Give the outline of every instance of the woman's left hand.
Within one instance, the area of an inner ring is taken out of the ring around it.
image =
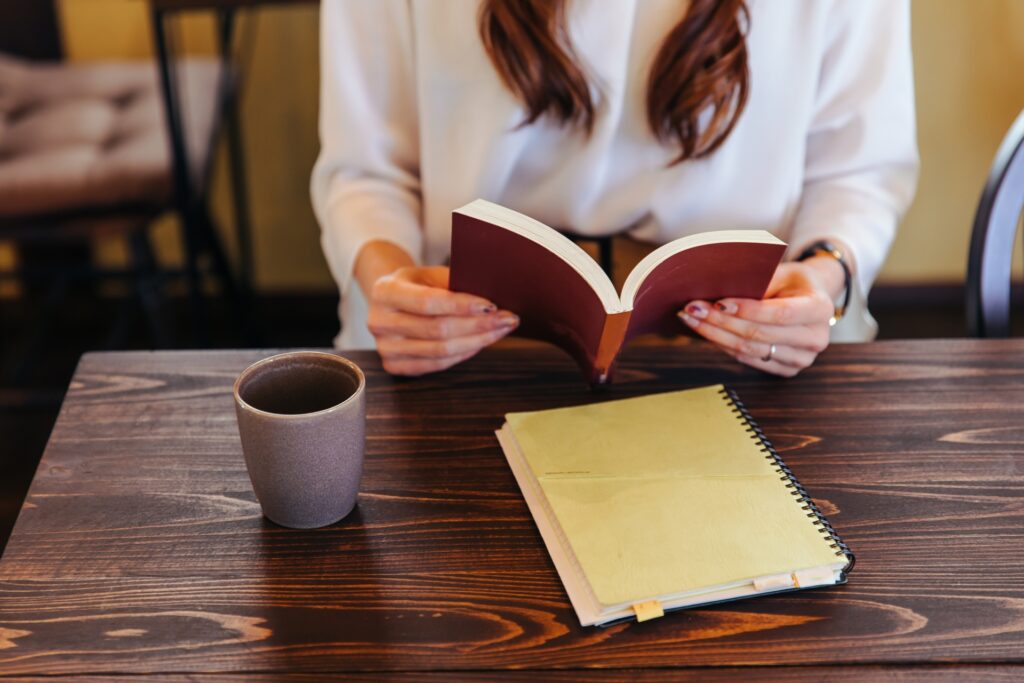
[[[740,362],[770,373],[790,377],[812,364],[816,358],[829,344],[830,319],[834,312],[833,300],[820,260],[816,258],[803,262],[782,263],[776,271],[763,300],[728,298],[712,303],[699,300],[690,302],[679,315],[682,321],[694,331]],[[832,268],[838,267],[833,259]]]

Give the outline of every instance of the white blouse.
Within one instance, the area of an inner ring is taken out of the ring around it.
[[[478,197],[500,203],[549,224],[587,235],[606,235],[627,230],[637,239],[659,244],[694,232],[722,229],[765,228],[791,244],[791,254],[817,239],[833,237],[847,243],[858,266],[854,309],[847,317],[847,338],[871,339],[876,328],[862,303],[891,245],[898,221],[914,195],[917,165],[908,0],[748,0],[750,23],[747,39],[751,79],[747,107],[726,142],[710,158],[670,165],[678,150],[657,142],[647,125],[645,92],[650,66],[668,32],[679,20],[687,5],[679,0],[569,0],[569,32],[576,52],[590,75],[597,109],[591,136],[544,118],[522,128],[523,108],[501,82],[482,45],[477,28],[478,3],[461,0],[324,0],[321,7],[321,152],[312,175],[311,190],[326,259],[342,293],[340,348],[372,348],[374,340],[366,328],[366,303],[351,275],[359,250],[377,238],[398,244],[420,263],[443,263],[448,254],[452,210]]]

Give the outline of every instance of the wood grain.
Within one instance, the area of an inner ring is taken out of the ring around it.
[[[494,348],[449,373],[414,379],[389,378],[371,353],[350,354],[368,374],[368,455],[359,503],[352,516],[332,527],[309,531],[284,530],[262,519],[241,459],[230,389],[237,373],[270,351],[89,354],[82,359],[0,567],[0,675],[209,674],[209,680],[260,680],[249,674],[363,672],[369,681],[390,670],[398,681],[431,672],[492,680],[603,672],[601,680],[635,680],[647,668],[713,667],[717,676],[753,674],[751,667],[807,665],[844,680],[940,677],[964,664],[968,676],[1010,677],[1024,657],[1024,425],[1024,340],[894,342],[834,347],[798,379],[780,380],[732,364],[704,345],[637,345],[626,353],[613,388],[589,393],[571,362],[553,349]],[[731,384],[859,558],[848,585],[677,613],[651,622],[583,630],[576,619],[492,433],[506,412],[577,404],[716,383]],[[771,669],[787,680],[814,680],[814,668]]]
[[[968,680],[974,683],[1020,681],[1020,669],[1007,665],[926,665],[918,666],[749,667],[712,669],[646,669],[542,671],[479,671],[342,673],[329,675],[329,680],[351,683],[445,683],[464,681],[479,683],[535,683],[539,680],[549,683],[577,683],[581,680],[598,683],[642,683],[668,680],[680,682],[716,683],[722,681],[771,681],[777,683],[837,682],[843,683],[896,681],[900,683],[927,683]],[[312,683],[319,683],[328,678],[323,674],[255,674],[222,673],[218,674],[170,674],[146,676],[146,680],[158,683]],[[54,683],[51,677],[19,677],[2,679],[7,683]],[[75,683],[110,683],[111,677],[96,676],[76,677]]]

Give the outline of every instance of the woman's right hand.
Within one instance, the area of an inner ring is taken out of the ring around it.
[[[449,271],[447,267],[427,267],[405,266],[376,279],[370,288],[368,328],[375,337],[384,368],[389,373],[399,375],[419,375],[446,369],[469,358],[485,347],[504,337],[519,325],[519,317],[508,311],[498,310],[494,304],[483,298],[469,294],[452,292],[448,289]]]

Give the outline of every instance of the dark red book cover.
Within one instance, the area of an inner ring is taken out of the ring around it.
[[[575,358],[591,385],[609,381],[616,356],[627,340],[650,331],[671,334],[683,331],[676,313],[692,299],[714,300],[727,297],[762,298],[786,247],[781,243],[731,242],[698,246],[673,254],[654,268],[637,289],[632,311],[609,312],[587,280],[571,265],[544,246],[527,237],[483,219],[457,212],[453,212],[450,289],[485,297],[501,308],[509,310],[520,316],[519,335],[555,343]]]

